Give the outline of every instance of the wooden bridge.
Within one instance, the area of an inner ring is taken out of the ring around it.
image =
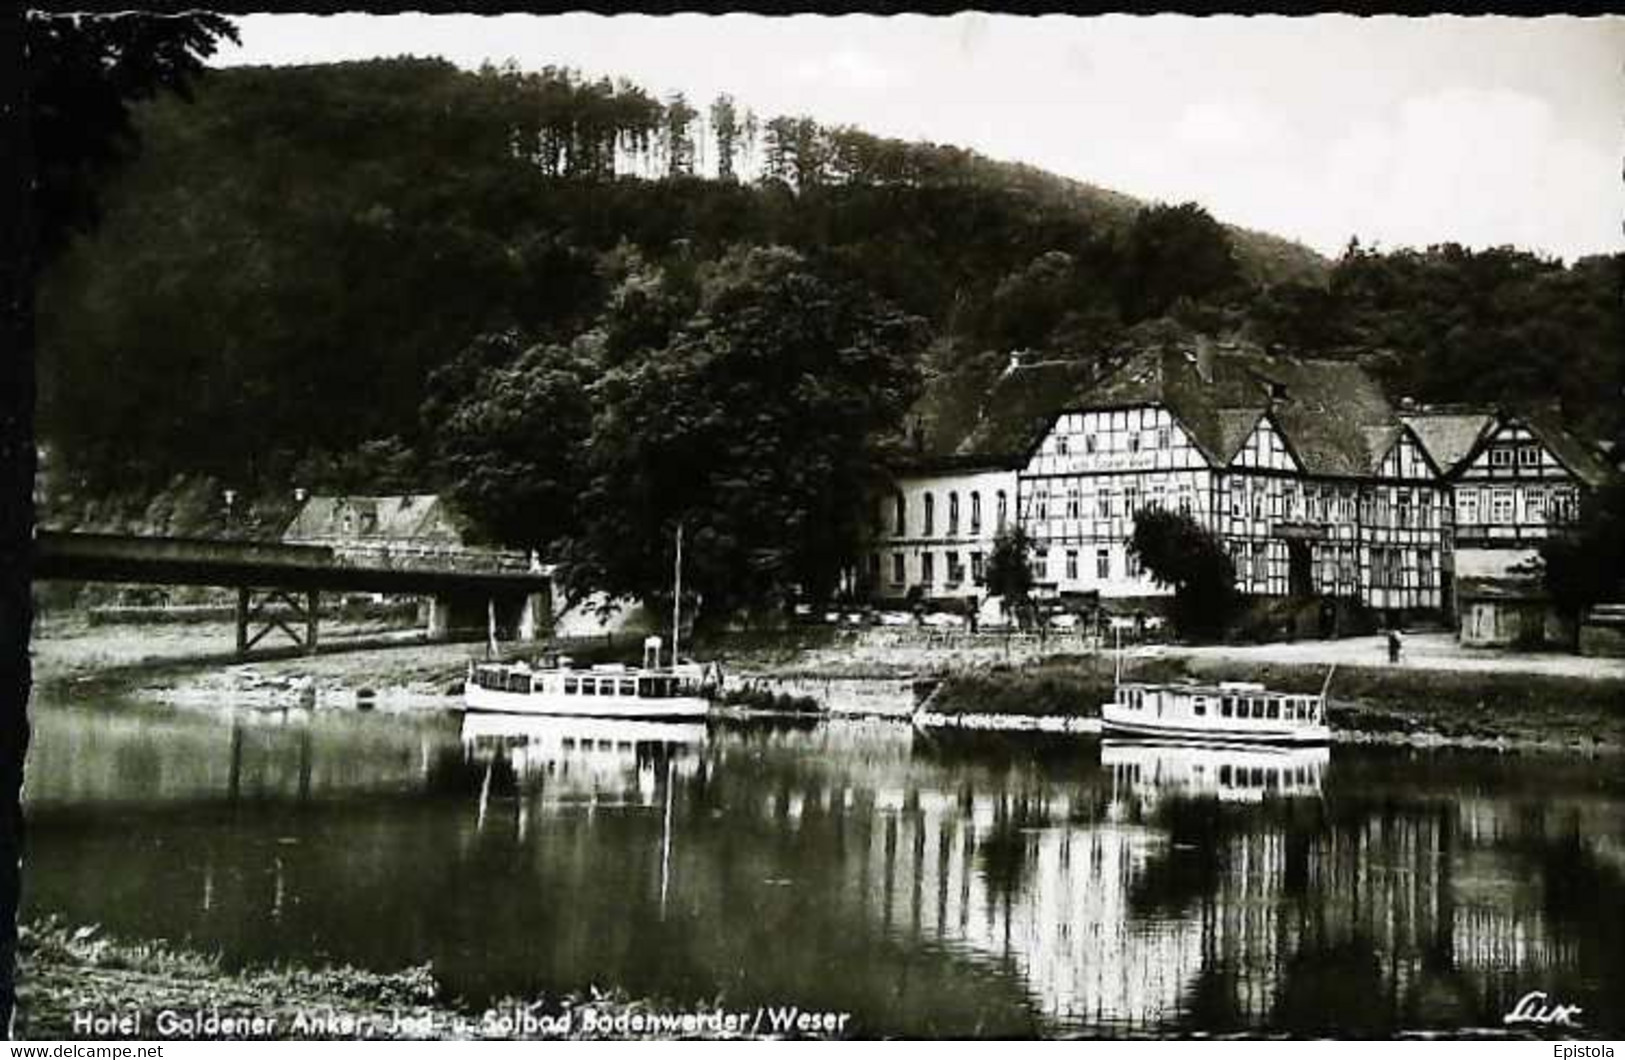
[[[478,564],[478,551],[339,554],[329,547],[257,541],[38,531],[34,544],[34,579],[227,587],[237,589],[236,626],[238,653],[244,653],[276,628],[313,654],[318,645],[319,596],[322,591],[382,593],[428,597],[428,635],[442,638],[456,629],[503,625],[522,639],[532,639],[551,614],[551,569]]]

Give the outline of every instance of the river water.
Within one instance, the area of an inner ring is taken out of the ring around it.
[[[897,722],[834,721],[803,726],[463,720],[459,715],[206,711],[137,704],[45,703],[37,706],[26,798],[30,822],[25,901],[28,913],[99,925],[116,937],[161,938],[222,954],[228,964],[334,961],[389,971],[429,962],[451,996],[477,1008],[501,998],[618,987],[680,1007],[721,997],[730,1007],[781,1004],[853,1013],[849,1034],[911,1036],[1275,1032],[1357,1035],[1494,1026],[1530,990],[1584,1010],[1577,1020],[1592,1034],[1625,1032],[1625,772],[1617,761],[1345,747],[1278,754],[1122,744],[1091,738],[918,733]]]

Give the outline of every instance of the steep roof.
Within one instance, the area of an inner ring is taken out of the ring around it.
[[[1561,421],[1555,409],[1532,409],[1524,412],[1516,417],[1526,425],[1539,441],[1549,449],[1576,477],[1591,486],[1599,485],[1610,476],[1610,468],[1602,456],[1569,431]]]
[[[1061,413],[1157,404],[1168,407],[1211,463],[1227,467],[1266,413],[1307,473],[1337,477],[1373,475],[1407,426],[1436,467],[1446,474],[1461,463],[1498,420],[1495,409],[1448,405],[1403,412],[1392,405],[1375,377],[1355,361],[1291,357],[1243,344],[1182,337],[1164,338],[1134,350],[1113,369],[1104,373],[1091,362],[1053,361],[1022,363],[1016,358],[986,389],[963,387],[949,399],[947,386],[921,401],[923,432],[911,456],[946,466],[1020,466]],[[1579,477],[1593,484],[1609,475],[1605,461],[1566,429],[1553,410],[1536,410],[1518,416]]]
[[[315,540],[332,538],[381,541],[425,539],[452,542],[461,540],[456,520],[445,503],[434,493],[386,496],[312,496],[307,499],[283,534],[283,540]]]
[[[1448,474],[1464,459],[1494,422],[1493,409],[1440,409],[1401,414],[1401,418],[1415,433],[1429,456],[1442,471]]]

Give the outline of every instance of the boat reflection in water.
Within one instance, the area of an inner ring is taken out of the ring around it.
[[[700,766],[700,751],[708,740],[705,722],[651,721],[605,718],[506,715],[469,713],[463,716],[461,735],[465,761],[483,768],[482,806],[491,798],[493,784],[542,799],[547,804],[572,803],[654,806],[662,795],[662,779],[691,776]]]
[[[1130,796],[1147,805],[1170,797],[1211,798],[1234,803],[1260,803],[1268,799],[1319,798],[1331,752],[1324,746],[1241,745],[1166,741],[1107,740],[1101,743],[1101,765],[1110,775],[1114,802]]]

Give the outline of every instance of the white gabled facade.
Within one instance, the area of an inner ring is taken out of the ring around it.
[[[1560,459],[1526,426],[1510,418],[1497,424],[1456,473],[1453,487],[1455,543],[1459,548],[1535,548],[1548,535],[1551,523],[1574,518],[1580,495],[1580,483]]]
[[[1040,590],[1061,593],[1099,592],[1103,597],[1164,595],[1169,591],[1155,584],[1134,562],[1126,547],[1134,528],[1133,513],[1146,505],[1187,512],[1206,524],[1214,507],[1214,476],[1207,457],[1173,415],[1159,404],[1061,413],[1029,458],[1019,475],[1021,520],[1033,543],[1035,575]]]

